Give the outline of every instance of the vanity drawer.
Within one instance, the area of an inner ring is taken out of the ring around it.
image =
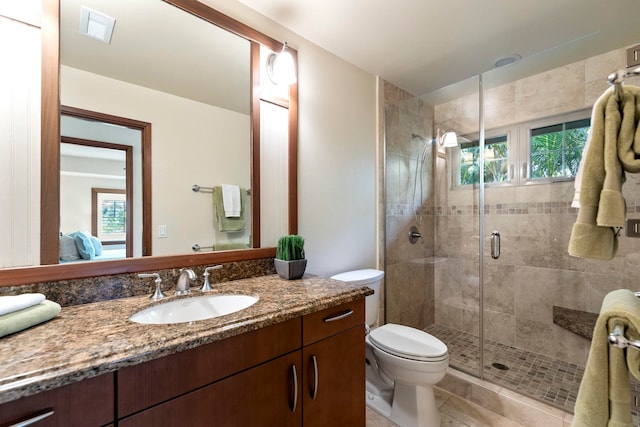
[[[364,324],[365,320],[365,299],[364,298],[353,301],[344,304],[307,315],[303,317],[303,345],[305,346],[341,332],[359,324]]]
[[[124,368],[117,372],[117,403],[118,417],[122,417],[209,384],[236,373],[300,348],[301,325],[300,317],[260,329],[201,346],[137,365]]]
[[[33,421],[33,425],[45,427],[100,426],[114,421],[114,374],[110,373],[77,382],[51,390],[0,405],[0,425],[12,425],[22,422]]]

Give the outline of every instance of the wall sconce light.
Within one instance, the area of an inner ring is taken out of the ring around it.
[[[267,68],[267,74],[270,80],[275,84],[280,84],[289,85],[295,83],[297,79],[295,65],[293,57],[287,47],[287,43],[284,41],[282,51],[278,53],[272,53],[268,56],[266,70]]]
[[[444,132],[441,136],[440,134],[440,130],[438,130],[438,144],[442,147],[448,148],[452,147],[456,147],[458,145],[457,136],[455,132],[451,131]]]

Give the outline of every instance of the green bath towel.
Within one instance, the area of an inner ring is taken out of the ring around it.
[[[614,257],[617,249],[616,228],[624,227],[626,218],[626,204],[621,192],[625,177],[625,172],[640,173],[640,132],[638,128],[638,117],[640,98],[640,88],[633,86],[624,86],[622,101],[618,101],[612,90],[606,91],[596,102],[593,108],[591,126],[591,133],[587,151],[583,157],[583,169],[580,190],[580,207],[577,219],[572,229],[568,251],[571,256],[603,260],[609,260]]]
[[[623,289],[610,292],[604,299],[594,330],[589,355],[575,405],[575,414],[571,427],[632,427],[630,402],[631,398],[629,372],[640,380],[640,350],[616,348],[608,343],[608,335],[617,323],[623,327],[624,335],[628,340],[640,340],[640,299],[631,291]]]
[[[39,304],[24,309],[0,316],[0,337],[24,330],[28,328],[47,321],[57,316],[61,309],[60,305],[49,300],[45,300]]]

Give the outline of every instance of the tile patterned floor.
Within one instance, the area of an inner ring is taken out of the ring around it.
[[[584,368],[580,366],[499,343],[485,340],[484,367],[484,379],[503,387],[510,389],[523,395],[546,403],[569,413],[573,413],[574,406],[582,377],[584,373]],[[448,346],[450,355],[450,366],[477,376],[479,360],[478,337],[445,326],[433,324],[426,328],[427,332],[439,338]],[[639,382],[631,381],[634,392],[640,394],[640,386]],[[632,411],[635,420],[640,419],[640,414]]]
[[[536,399],[572,413],[579,387],[584,371],[582,367],[559,360],[495,342],[485,341],[484,366],[484,378],[496,384],[503,386],[529,397]],[[431,325],[425,329],[448,345],[450,356],[450,365],[459,369],[477,375],[479,359],[478,337],[440,325]]]

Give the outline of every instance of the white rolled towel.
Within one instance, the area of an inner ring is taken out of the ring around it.
[[[0,296],[0,315],[3,315],[17,311],[39,304],[45,300],[45,296],[40,293],[26,293],[21,295],[9,296]]]

